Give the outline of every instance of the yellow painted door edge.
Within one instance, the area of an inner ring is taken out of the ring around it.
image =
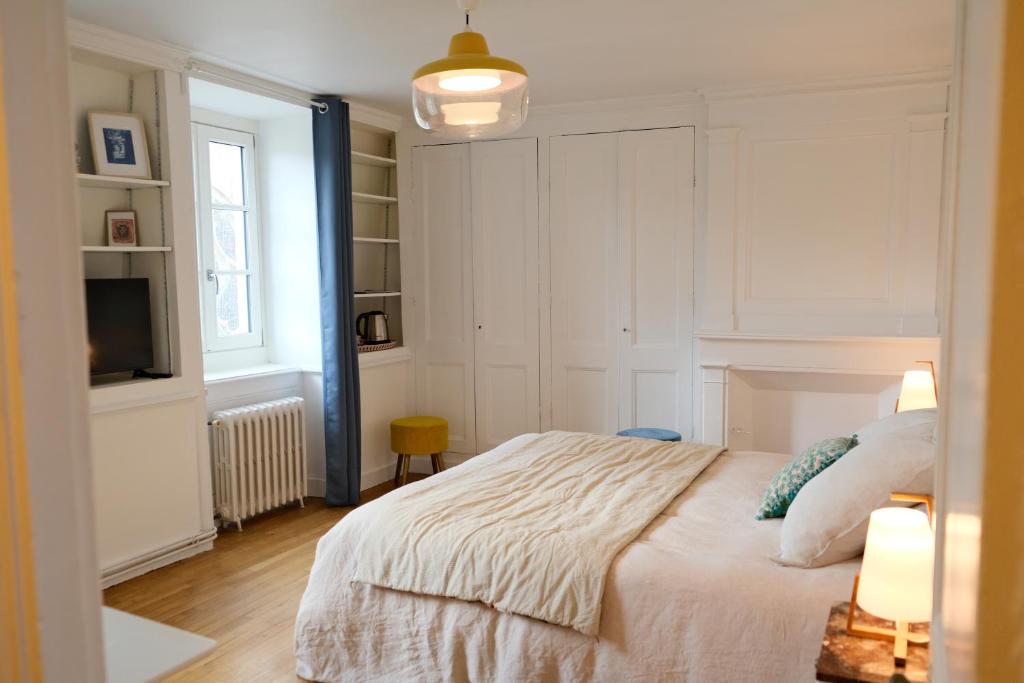
[[[4,607],[0,612],[0,680],[20,683],[42,681],[36,601],[34,564],[31,537],[29,493],[18,343],[18,324],[15,294],[13,245],[8,178],[2,56],[0,51],[0,602]]]

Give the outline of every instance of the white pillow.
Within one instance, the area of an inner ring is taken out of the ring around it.
[[[937,409],[932,408],[900,412],[872,422],[855,432],[859,442],[863,443],[877,437],[905,428],[926,423],[930,424],[934,427],[937,416]]]
[[[800,490],[787,512],[782,524],[780,553],[774,560],[780,564],[802,567],[821,567],[854,557],[863,551],[870,512],[879,507],[898,504],[889,500],[890,492],[897,491],[931,494],[933,489],[934,453],[933,431],[935,426],[930,422],[920,422],[880,434],[874,434],[816,476]]]

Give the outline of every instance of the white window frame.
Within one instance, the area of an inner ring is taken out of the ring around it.
[[[261,235],[257,193],[255,136],[251,133],[195,122],[192,125],[196,164],[195,173],[197,205],[197,237],[199,249],[199,274],[204,353],[264,347],[260,245]],[[247,269],[229,273],[247,275],[249,284],[251,333],[221,338],[217,328],[216,299],[218,283],[214,259],[213,230],[213,209],[243,210],[245,215]],[[242,147],[244,191],[244,205],[214,205],[211,197],[209,147],[210,142],[223,143]]]

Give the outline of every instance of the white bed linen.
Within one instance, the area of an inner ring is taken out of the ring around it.
[[[605,581],[615,557],[721,453],[722,447],[693,443],[550,431],[513,450],[483,455],[475,468],[456,468],[449,476],[425,481],[415,488],[400,490],[382,498],[362,521],[367,525],[356,551],[353,579],[372,585],[426,595],[444,596],[488,604],[500,610],[574,628],[587,635],[598,635]]]
[[[754,515],[765,485],[790,456],[755,452],[724,452],[617,557],[607,578],[599,637],[455,599],[411,594],[352,582],[353,552],[375,507],[372,502],[354,511],[321,539],[307,589],[301,602],[296,623],[297,673],[307,679],[328,681],[811,681],[830,604],[847,598],[858,559],[814,570],[779,566],[769,558],[778,551],[780,520],[755,521]],[[525,434],[495,450],[511,449],[533,437]],[[475,458],[458,469],[480,466]]]

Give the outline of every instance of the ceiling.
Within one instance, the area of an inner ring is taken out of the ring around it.
[[[534,106],[613,98],[678,93],[701,87],[919,71],[951,65],[953,48],[953,0],[563,0],[483,0],[472,24],[487,37],[493,53],[520,61],[530,73],[531,102]],[[199,56],[236,65],[313,92],[343,95],[405,115],[409,108],[409,76],[419,65],[445,55],[449,36],[461,28],[462,19],[455,0],[131,0],[68,0],[69,13],[75,18],[145,38],[159,40],[193,50]]]

